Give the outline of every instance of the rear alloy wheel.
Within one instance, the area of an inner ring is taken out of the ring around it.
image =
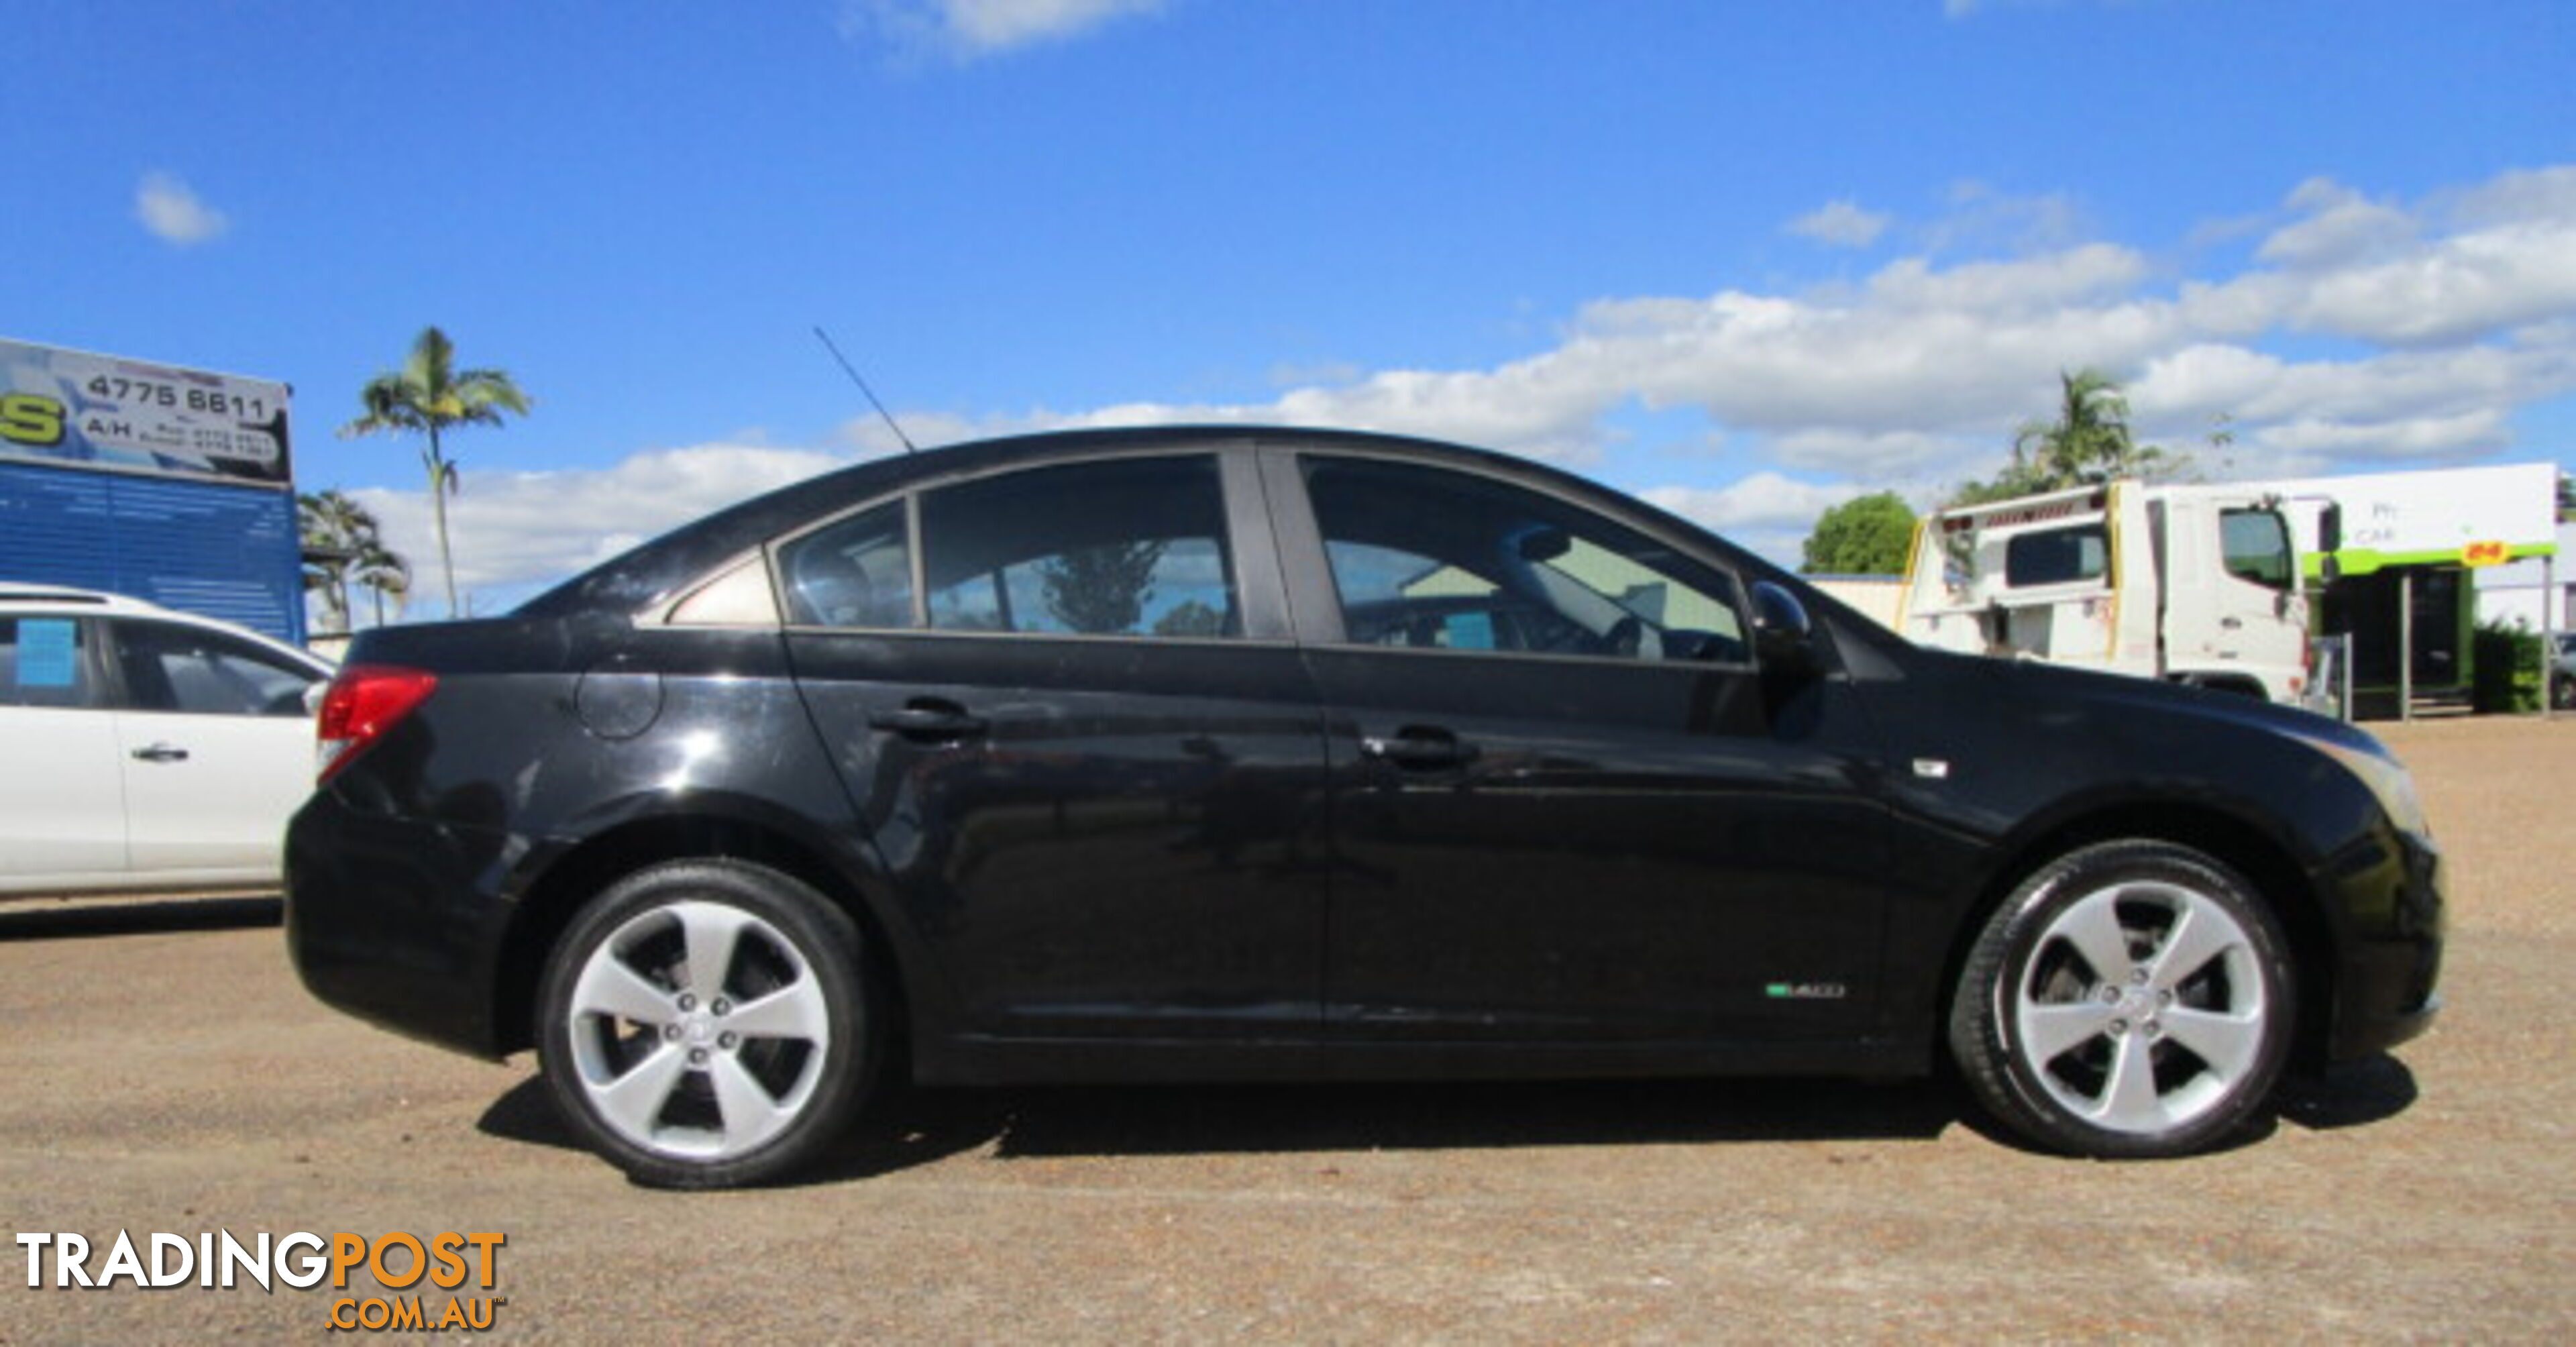
[[[2060,858],[2025,881],[1988,924],[1962,973],[1949,1026],[1953,1053],[1978,1101],[2013,1130],[2050,1149],[2105,1158],[2159,1158],[2202,1151],[2243,1127],[2265,1107],[2286,1058],[2294,1016],[2293,985],[2278,924],[2247,882],[2207,855],[2162,842],[2122,841],[2089,847]]]
[[[553,955],[540,992],[542,1070],[562,1111],[592,1146],[642,1184],[709,1189],[760,1182],[794,1169],[843,1132],[864,1099],[879,1054],[861,967],[859,935],[850,917],[804,884],[759,867],[719,860],[657,865],[612,887],[575,921]]]

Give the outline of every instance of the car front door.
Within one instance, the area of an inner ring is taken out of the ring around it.
[[[1525,484],[1447,466],[1270,449],[1264,459],[1307,653],[1326,710],[1335,862],[1326,1007],[1337,1042],[1671,1043],[1848,1037],[1871,1016],[1879,963],[1887,816],[1863,788],[1873,755],[1842,686],[1810,679],[1783,705],[1753,663],[1737,578],[1651,530]]]
[[[1206,1042],[1312,1040],[1318,1035],[1324,913],[1322,742],[1314,695],[1289,633],[1249,453],[1130,457],[1006,472],[879,504],[782,544],[777,562],[798,682],[915,927],[940,963],[970,1036],[1021,1041],[1142,1036]]]
[[[157,882],[268,883],[280,875],[285,822],[313,789],[315,731],[304,693],[321,677],[317,670],[222,632],[174,622],[119,618],[107,623],[122,696],[114,718],[127,807],[129,866],[138,876]]]

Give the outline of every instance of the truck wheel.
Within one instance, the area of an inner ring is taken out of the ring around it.
[[[2286,1059],[2294,1017],[2293,984],[2278,923],[2245,880],[2203,853],[2158,841],[2126,840],[2089,846],[2057,859],[2024,881],[1988,922],[1965,965],[1954,997],[1949,1032],[1952,1053],[1978,1102],[2011,1130],[2047,1149],[2101,1158],[2160,1158],[2194,1153],[2226,1139],[2264,1110]]]
[[[796,1168],[845,1131],[867,1094],[881,1054],[857,927],[848,914],[802,883],[766,868],[729,861],[685,861],[653,866],[613,886],[577,917],[550,958],[540,991],[538,1032],[543,1074],[562,1113],[592,1147],[648,1187],[713,1188],[761,1182]]]

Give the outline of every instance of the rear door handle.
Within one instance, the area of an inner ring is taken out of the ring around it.
[[[939,699],[921,698],[906,703],[900,710],[874,712],[867,718],[870,727],[898,734],[909,739],[930,742],[953,742],[981,736],[990,728],[986,719],[971,714],[956,704]]]
[[[138,761],[157,763],[185,762],[191,757],[187,750],[165,742],[156,742],[147,746],[132,750],[129,756]]]
[[[1360,750],[1364,757],[1389,763],[1400,768],[1419,770],[1463,766],[1475,760],[1477,753],[1472,746],[1461,743],[1453,732],[1439,727],[1406,726],[1391,737],[1363,737]]]

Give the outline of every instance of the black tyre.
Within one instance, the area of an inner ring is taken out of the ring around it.
[[[881,1055],[879,1022],[863,970],[861,936],[851,917],[805,884],[761,867],[731,861],[686,861],[641,870],[609,889],[577,917],[552,955],[540,989],[537,1032],[543,1072],[558,1106],[585,1141],[641,1184],[713,1189],[762,1182],[799,1167],[846,1130],[869,1093]]]
[[[2263,1114],[2286,1059],[2295,1015],[2294,984],[2278,922],[2244,879],[2205,854],[2165,843],[2133,840],[2093,845],[2061,857],[2027,879],[1988,922],[1963,970],[1952,1005],[1949,1042],[1963,1076],[1982,1106],[2014,1132],[2047,1149],[2102,1158],[2161,1158],[2207,1150]]]

